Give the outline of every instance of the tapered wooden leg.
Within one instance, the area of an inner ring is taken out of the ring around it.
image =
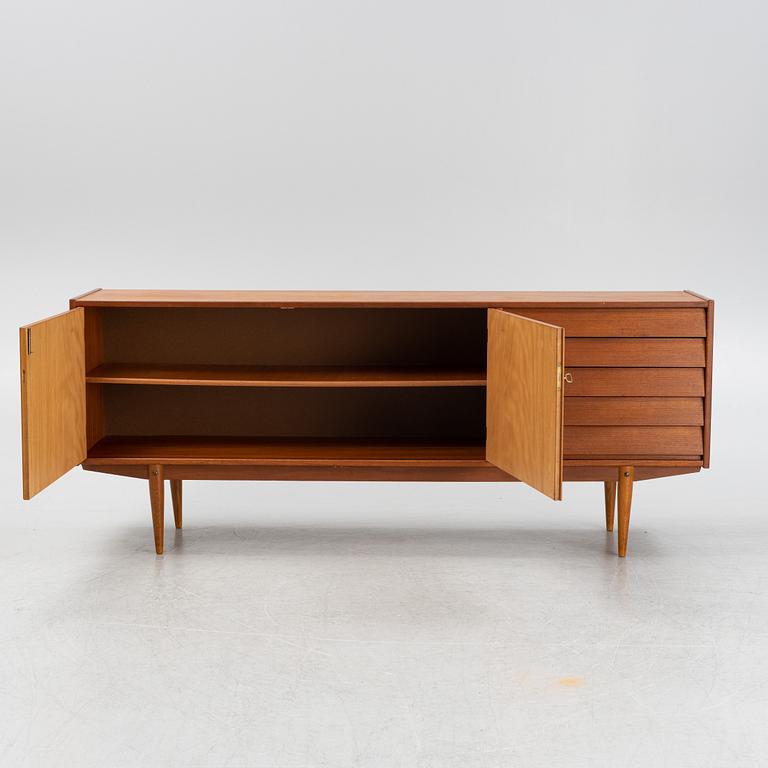
[[[629,528],[634,472],[633,466],[623,466],[619,467],[618,486],[618,553],[619,557],[626,557]]]
[[[611,533],[614,529],[614,520],[616,489],[616,481],[604,481],[605,511],[606,529]]]
[[[149,486],[152,515],[154,538],[156,553],[163,554],[164,525],[164,492],[163,469],[162,465],[149,465]]]
[[[175,526],[178,530],[182,528],[182,480],[178,479],[170,479],[170,485]]]

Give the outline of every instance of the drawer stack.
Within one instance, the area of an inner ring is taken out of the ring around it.
[[[707,327],[706,309],[700,308],[665,308],[661,309],[596,309],[520,310],[518,314],[563,327],[566,335],[565,352],[566,369],[564,423],[564,459],[654,458],[700,460],[704,452],[706,339]]]

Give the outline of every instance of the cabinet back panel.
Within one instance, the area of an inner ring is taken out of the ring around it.
[[[486,355],[486,311],[482,309],[312,309],[146,309],[115,308],[102,311],[103,363],[202,364],[290,366],[324,365],[333,366],[457,366],[484,367]]]
[[[192,436],[385,437],[464,439],[485,440],[485,388],[373,388],[357,389],[237,388],[110,385],[103,387],[107,434],[125,436],[187,435]]]

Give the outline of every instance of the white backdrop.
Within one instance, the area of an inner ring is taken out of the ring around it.
[[[75,471],[27,505],[21,503],[17,326],[66,309],[67,299],[94,287],[356,289],[692,289],[717,299],[713,452],[710,472],[640,486],[636,516],[663,524],[652,500],[663,499],[696,522],[731,525],[734,517],[762,519],[759,491],[764,436],[765,347],[762,314],[768,234],[768,106],[766,29],[768,6],[758,2],[424,2],[174,2],[162,0],[124,2],[9,0],[0,9],[0,254],[3,272],[0,398],[0,523],[11,526],[109,524],[115,519],[148,521],[145,484]],[[188,521],[205,508],[230,520],[270,514],[338,515],[360,520],[376,505],[413,512],[429,499],[425,524],[449,507],[460,521],[463,498],[482,504],[601,515],[597,489],[571,486],[560,509],[518,486],[441,487],[371,486],[198,484],[189,492]]]

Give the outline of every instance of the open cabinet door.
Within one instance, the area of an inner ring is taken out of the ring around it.
[[[504,310],[488,309],[486,457],[488,461],[553,499],[560,500],[562,496],[562,451],[563,405],[562,376],[564,352],[564,329],[559,327],[516,315]]]
[[[84,309],[78,308],[20,329],[21,406],[22,426],[23,497],[28,500],[86,458]]]

